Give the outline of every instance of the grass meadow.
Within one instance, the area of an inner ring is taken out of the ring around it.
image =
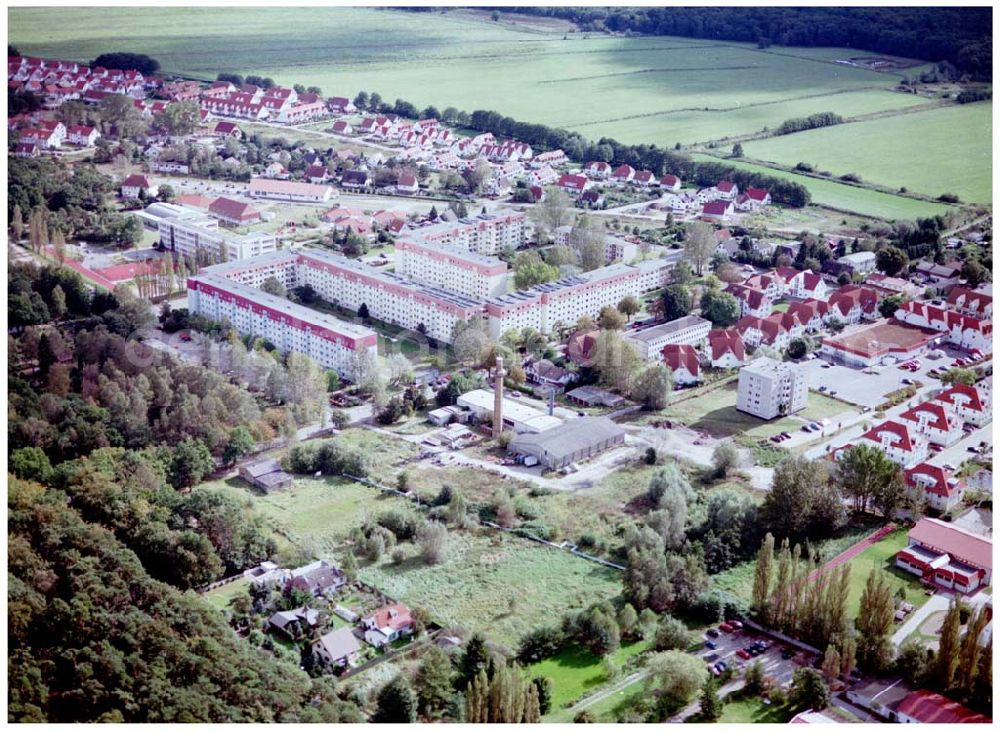
[[[48,9],[16,8],[9,10],[9,40],[27,53],[86,60],[106,51],[137,51],[157,58],[165,71],[212,79],[220,71],[269,76],[282,84],[319,85],[325,93],[352,96],[360,90],[377,91],[386,99],[404,98],[420,106],[491,108],[515,118],[578,130],[593,138],[608,134],[624,142],[691,143],[755,132],[789,118],[831,110],[850,116],[920,105],[921,99],[889,91],[899,76],[834,64],[831,60],[851,52],[835,49],[757,49],[755,45],[669,37],[623,37],[533,29],[477,20],[464,13],[413,13],[365,8],[258,8],[242,10],[237,24],[230,9],[220,8],[62,8],[55,24]]]
[[[726,159],[725,163],[733,167],[760,173],[800,183],[810,190],[813,203],[817,205],[889,220],[918,218],[946,213],[951,207],[945,204],[920,200],[862,188],[830,180],[792,173],[749,162]],[[780,217],[783,212],[777,209],[769,209],[762,217],[762,223],[770,224],[769,218]],[[698,160],[720,161],[717,157],[697,153],[692,156]],[[782,137],[763,142],[768,142],[786,139]],[[743,146],[749,151],[751,142]],[[800,160],[793,160],[790,165],[795,165]]]
[[[802,161],[837,175],[855,173],[866,181],[894,188],[905,187],[912,191],[934,196],[948,192],[958,194],[963,202],[988,203],[992,200],[992,106],[989,102],[944,107],[836,126],[746,143],[744,149],[748,158],[792,166]]]

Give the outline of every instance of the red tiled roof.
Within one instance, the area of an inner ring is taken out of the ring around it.
[[[660,185],[668,187],[673,187],[679,183],[679,178],[671,174],[667,174],[660,178]]]
[[[915,488],[922,484],[927,492],[949,498],[959,486],[958,481],[951,481],[951,472],[941,467],[923,462],[904,471],[904,476],[908,485]],[[929,480],[918,482],[918,476]]]
[[[207,209],[212,203],[212,199],[196,194],[186,194],[178,197],[174,200],[175,204]]]
[[[230,134],[235,130],[239,129],[238,125],[232,122],[224,121],[219,121],[214,129],[215,133]]]
[[[654,177],[652,171],[640,171],[635,174],[634,179],[638,182],[647,182],[651,181]]]
[[[988,570],[992,570],[992,544],[990,540],[978,536],[936,519],[922,518],[910,531],[908,535],[911,541],[947,553],[954,559]]]
[[[720,181],[716,186],[717,190],[728,193],[733,190],[735,184],[729,181]]]
[[[834,292],[829,299],[830,306],[837,309],[845,316],[852,310],[855,305],[859,306],[862,312],[870,314],[874,312],[878,303],[878,296],[875,290],[855,285],[845,285]]]
[[[158,262],[137,262],[117,265],[101,269],[96,269],[93,271],[112,282],[120,282],[133,279],[137,275],[143,275],[156,274],[161,271],[161,267]]]
[[[586,164],[585,169],[592,170],[606,171],[610,168],[610,164],[606,162],[600,161],[591,161]]]
[[[703,214],[720,216],[728,213],[730,204],[724,201],[713,201],[704,204],[703,209]]]
[[[926,690],[917,690],[906,696],[897,707],[897,714],[904,715],[916,719],[922,723],[944,724],[969,723],[988,724],[992,722],[991,718],[975,712],[961,704],[945,697],[940,694]]]
[[[745,194],[749,199],[760,202],[764,200],[769,194],[768,190],[753,188],[747,188]]]
[[[304,172],[304,178],[324,178],[328,173],[327,168],[323,165],[315,164],[308,167]]]
[[[396,603],[391,605],[387,605],[377,610],[371,615],[363,619],[367,621],[370,620],[374,621],[374,626],[379,629],[388,627],[394,630],[400,630],[412,624],[412,618],[410,609],[405,605],[401,603]]]
[[[259,213],[248,204],[224,197],[219,197],[212,202],[209,207],[210,212],[221,216],[225,218],[240,221],[259,217]]]
[[[913,450],[913,444],[908,430],[906,426],[891,420],[889,420],[872,428],[863,434],[860,438],[865,439],[881,444],[882,440],[881,435],[886,432],[894,435],[897,439],[893,441],[894,445],[903,451],[910,452]]]
[[[150,182],[146,176],[138,174],[131,174],[122,182],[122,187],[129,187],[150,188]]]
[[[924,412],[930,416],[926,423],[931,427],[935,429],[946,431],[950,428],[948,415],[942,405],[931,402],[924,402],[901,413],[900,418],[919,424],[919,415]]]
[[[730,328],[723,330],[714,330],[710,331],[708,338],[713,361],[721,358],[728,352],[732,352],[739,362],[745,361],[745,346],[742,338],[739,332],[734,328]]]
[[[964,402],[964,406],[969,409],[980,412],[984,410],[984,404],[976,387],[962,384],[956,384],[939,394],[933,399],[952,405],[956,405],[956,396],[965,397],[965,399],[957,400]]]
[[[612,174],[613,177],[618,178],[627,178],[635,175],[635,169],[628,165],[622,165],[616,168]]]
[[[689,345],[667,344],[662,350],[662,355],[666,365],[675,371],[684,368],[693,376],[699,376],[699,364],[697,354],[693,346]]]
[[[569,174],[563,174],[558,180],[557,185],[562,188],[567,187],[582,191],[588,180],[586,176]]]
[[[952,288],[949,292],[947,301],[950,305],[955,306],[960,298],[964,298],[964,308],[980,314],[984,313],[986,307],[992,304],[992,297],[984,293],[977,292],[967,287],[961,286],[957,286]]]

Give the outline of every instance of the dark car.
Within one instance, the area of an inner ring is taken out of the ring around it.
[[[709,637],[716,638],[720,636],[720,631],[714,628],[711,628],[706,631],[706,633]]]
[[[710,640],[706,641],[705,640],[704,646],[709,649],[714,650],[718,648],[718,644],[714,641]]]
[[[781,658],[786,660],[790,659],[795,655],[795,651],[786,648],[781,651]]]

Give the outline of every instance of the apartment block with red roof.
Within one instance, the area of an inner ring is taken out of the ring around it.
[[[600,179],[607,178],[611,173],[612,169],[609,163],[601,161],[589,161],[584,167],[584,173],[591,178]]]
[[[896,554],[896,566],[925,580],[946,588],[968,593],[990,585],[992,573],[992,542],[986,538],[938,519],[921,518],[908,534],[908,546]]]
[[[879,298],[877,292],[873,289],[855,285],[845,285],[832,293],[828,300],[830,308],[830,317],[835,318],[846,324],[856,324],[864,320],[873,320],[880,317],[878,306]]]
[[[735,328],[720,330],[712,330],[708,337],[708,349],[711,365],[715,368],[739,368],[746,362],[746,353],[743,338]]]
[[[922,491],[927,504],[938,511],[945,512],[952,508],[960,502],[965,486],[961,480],[953,476],[952,472],[942,467],[923,462],[904,471],[904,478],[909,487]]]
[[[881,449],[890,460],[904,468],[914,465],[926,459],[929,449],[929,440],[914,429],[910,429],[906,424],[891,420],[887,420],[864,433],[859,439],[861,442],[871,444]]]
[[[992,321],[961,314],[957,311],[932,305],[924,302],[911,301],[902,304],[894,314],[894,318],[902,323],[945,333],[948,341],[954,345],[968,349],[977,349],[984,353],[992,352]]]
[[[931,443],[945,447],[955,443],[963,436],[962,421],[955,415],[949,412],[941,402],[927,401],[909,409],[900,414],[899,418],[926,438]]]
[[[956,416],[960,423],[968,423],[978,427],[983,427],[993,419],[991,410],[992,396],[987,380],[974,385],[956,384],[940,392],[932,400],[943,404],[945,408]]]
[[[742,284],[734,284],[727,285],[725,291],[735,297],[741,303],[741,316],[750,316],[760,318],[765,318],[773,312],[773,300],[764,291]]]

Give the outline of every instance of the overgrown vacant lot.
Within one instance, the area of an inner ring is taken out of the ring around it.
[[[389,556],[376,565],[361,565],[360,578],[408,604],[426,608],[436,621],[483,632],[490,637],[515,649],[520,638],[530,629],[559,621],[563,614],[618,595],[622,586],[619,572],[577,558],[565,552],[496,533],[451,531],[447,559],[439,565],[425,565],[413,544],[403,544],[407,558],[397,565]]]
[[[470,19],[467,14],[407,13],[387,10],[332,8],[259,8],[242,10],[237,24],[228,8],[62,9],[56,26],[45,9],[17,8],[10,11],[10,41],[27,53],[88,60],[105,51],[144,52],[160,60],[165,70],[213,79],[219,71],[269,75],[281,84],[319,85],[325,93],[352,96],[361,89],[379,92],[387,101],[401,97],[421,106],[495,109],[515,118],[575,129],[595,138],[608,134],[624,142],[688,143],[759,131],[763,126],[775,127],[787,118],[831,110],[849,116],[916,105],[922,100],[888,91],[900,76],[835,65],[831,59],[852,54],[847,50],[776,48],[761,51],[754,45],[668,37],[614,38],[598,34],[547,32]]]
[[[895,188],[906,187],[910,190],[934,196],[949,192],[968,202],[990,203],[992,195],[992,105],[987,103],[952,106],[814,130],[748,143],[744,146],[747,157],[787,165],[805,162],[837,174],[856,173],[864,180]]]

